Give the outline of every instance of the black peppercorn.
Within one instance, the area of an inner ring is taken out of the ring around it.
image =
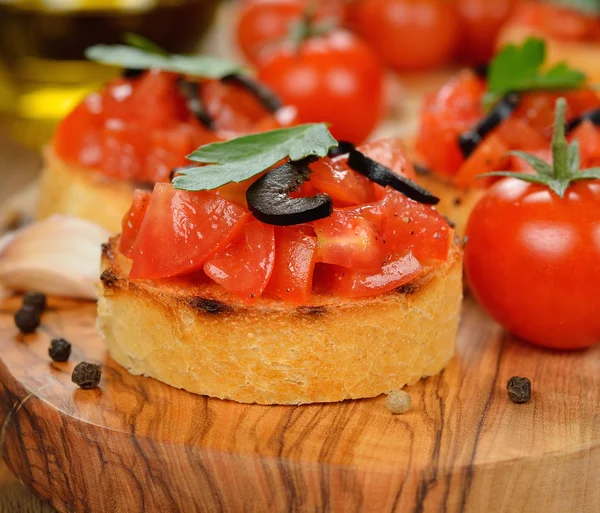
[[[21,333],[27,334],[34,333],[37,329],[41,322],[40,315],[40,311],[29,306],[23,306],[14,314],[15,323]]]
[[[81,362],[75,366],[72,375],[72,382],[76,384],[83,389],[90,389],[98,387],[101,377],[101,366],[99,365],[87,362]]]
[[[52,339],[49,349],[49,355],[53,361],[60,362],[65,362],[69,359],[71,352],[71,344],[63,338],[57,339]]]
[[[529,401],[531,397],[531,382],[528,378],[524,377],[520,377],[514,376],[509,379],[507,385],[508,396],[512,402],[517,403],[525,403]]]
[[[47,299],[45,294],[38,292],[34,291],[30,291],[25,294],[23,298],[23,306],[28,306],[36,310],[41,313],[45,311],[47,304]]]

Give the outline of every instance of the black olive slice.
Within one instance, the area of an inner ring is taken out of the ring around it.
[[[468,158],[487,135],[503,121],[510,116],[518,104],[519,100],[518,94],[514,93],[510,93],[501,99],[488,114],[471,129],[459,135],[458,140],[459,145],[464,156]]]
[[[292,198],[288,195],[299,188],[311,176],[308,164],[315,159],[309,158],[299,161],[286,163],[271,170],[249,187],[246,193],[246,198],[250,210],[257,219],[266,224],[285,226],[300,224],[324,218],[330,216],[333,210],[333,204],[331,198],[327,195],[320,194],[310,197]]]
[[[138,78],[148,70],[143,69],[125,68],[124,68],[121,73],[121,77],[124,78]]]
[[[199,90],[199,84],[195,82],[180,78],[178,84],[179,89],[186,99],[188,107],[194,116],[204,125],[211,130],[214,130],[214,121],[208,113],[203,103]]]
[[[356,148],[353,143],[346,141],[338,141],[338,145],[330,149],[328,153],[328,158],[334,158],[349,153]]]
[[[571,131],[577,127],[583,122],[587,120],[591,121],[595,126],[600,126],[600,109],[593,109],[595,110],[588,111],[576,118],[567,123],[566,129],[567,133]]]
[[[225,83],[234,83],[240,85],[254,95],[270,113],[274,113],[282,107],[282,102],[274,92],[268,87],[245,75],[237,74],[231,74],[220,79]]]
[[[349,153],[348,165],[356,171],[364,175],[371,180],[376,183],[383,186],[389,186],[400,192],[409,198],[421,203],[434,205],[439,203],[439,199],[431,193],[413,181],[397,174],[387,167],[372,159],[371,159],[355,149]]]

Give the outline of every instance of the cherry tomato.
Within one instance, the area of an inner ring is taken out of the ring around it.
[[[498,34],[503,25],[509,18],[517,4],[518,0],[458,0],[458,10],[460,25],[459,55],[462,60],[470,64],[478,64],[487,62],[493,57]]]
[[[514,334],[532,343],[552,348],[571,349],[587,347],[600,342],[600,297],[597,286],[600,269],[600,181],[582,181],[571,185],[562,199],[545,187],[510,178],[499,182],[489,189],[471,214],[466,231],[468,239],[465,249],[465,268],[468,282],[477,299],[493,318]]]
[[[237,17],[236,34],[237,45],[248,60],[256,64],[260,61],[262,52],[271,45],[277,44],[289,34],[290,24],[302,18],[307,8],[316,7],[314,15],[316,21],[321,21],[329,19],[340,21],[344,16],[343,0],[323,0],[311,3],[311,0],[245,0],[240,7]]]
[[[119,251],[127,257],[131,257],[132,250],[142,222],[146,212],[151,195],[151,191],[135,190],[132,204],[129,210],[125,215],[122,222],[122,231],[119,242]]]
[[[312,285],[318,244],[316,237],[306,234],[306,228],[292,226],[288,227],[275,227],[276,243],[275,264],[272,276],[266,288],[266,292],[288,301],[301,304],[306,303],[312,291]]]
[[[246,224],[241,234],[232,242],[224,248],[216,252],[204,265],[205,274],[226,289],[238,295],[250,303],[254,302],[263,292],[273,272],[275,260],[275,238],[273,226],[264,224],[257,220],[252,220]]]
[[[359,0],[354,9],[353,18],[359,21],[357,27],[358,33],[373,47],[386,63],[398,70],[426,70],[448,64],[453,56],[458,41],[459,31],[458,17],[454,3],[447,0]]]
[[[348,32],[337,30],[324,35],[313,37],[303,41],[297,50],[289,42],[278,47],[259,65],[259,79],[272,88],[286,104],[295,106],[298,110],[297,122],[301,123],[310,122],[328,122],[334,137],[360,144],[369,135],[381,119],[384,105],[383,88],[383,69],[377,57],[365,44]]]
[[[220,248],[225,246],[234,239],[251,216],[247,210],[233,204],[209,191],[193,192],[177,190],[167,183],[159,183],[155,186],[131,254],[133,261],[130,277],[134,279],[155,279],[179,275],[201,269],[207,260]]]

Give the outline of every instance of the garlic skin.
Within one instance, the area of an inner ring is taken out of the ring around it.
[[[0,238],[0,287],[15,290],[35,290],[51,295],[96,300],[96,284],[99,279],[99,274],[101,255],[101,244],[110,237],[110,233],[102,227],[88,221],[68,216],[57,215],[33,224]]]

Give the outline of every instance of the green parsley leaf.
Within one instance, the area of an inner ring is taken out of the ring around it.
[[[324,123],[319,124],[307,124],[239,137],[225,142],[212,143],[201,147],[188,156],[189,160],[207,165],[191,168],[183,168],[178,172],[182,175],[174,177],[173,184],[175,188],[192,191],[212,190],[231,182],[242,182],[268,169],[279,162],[288,158],[292,161],[297,161],[309,156],[325,157],[330,149],[338,144]]]
[[[546,59],[546,43],[541,39],[531,37],[527,39],[521,46],[511,44],[503,48],[491,62],[488,74],[488,90],[484,98],[484,103],[488,108],[509,92],[556,89],[561,90],[579,88],[586,80],[585,74],[581,71],[569,68],[566,63],[559,63],[547,70],[541,69]]]
[[[128,45],[95,45],[86,49],[85,54],[88,59],[99,63],[131,69],[141,70],[154,68],[186,75],[214,79],[219,79],[228,75],[243,73],[244,69],[239,65],[227,60],[210,56],[196,55],[185,55],[171,54],[138,34],[126,34],[125,39]]]
[[[585,14],[600,15],[600,0],[551,0],[554,4],[573,9],[581,12]]]
[[[532,166],[536,174],[506,171],[500,171],[481,174],[477,178],[493,176],[516,178],[523,181],[544,185],[562,198],[571,183],[584,180],[593,180],[600,179],[600,168],[580,169],[580,160],[579,143],[576,139],[568,146],[565,134],[565,116],[567,105],[565,98],[559,98],[556,102],[556,110],[554,128],[554,133],[551,145],[552,149],[553,163],[549,164],[535,156],[524,152],[514,151],[509,153],[523,159]]]

